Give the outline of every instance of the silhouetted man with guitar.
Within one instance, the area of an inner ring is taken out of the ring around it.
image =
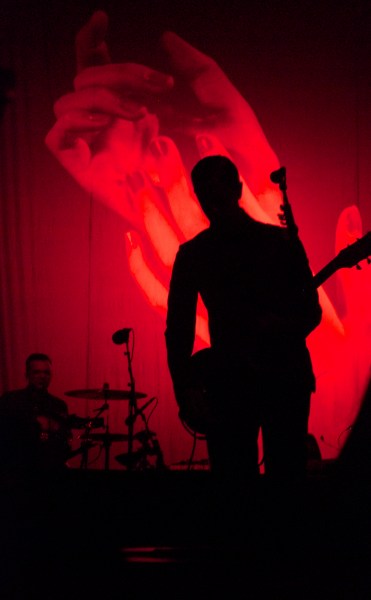
[[[305,338],[320,323],[322,311],[306,254],[295,229],[264,224],[253,219],[238,206],[243,187],[236,166],[225,156],[209,156],[198,162],[191,173],[194,189],[201,206],[211,225],[191,240],[181,245],[174,264],[169,293],[166,336],[168,362],[181,417],[192,428],[206,433],[211,470],[224,477],[243,481],[257,478],[259,473],[257,440],[262,429],[265,473],[272,478],[294,480],[305,475],[307,429],[311,394],[315,388],[315,379]],[[195,336],[196,309],[199,293],[208,312],[211,349],[202,351],[191,359]]]

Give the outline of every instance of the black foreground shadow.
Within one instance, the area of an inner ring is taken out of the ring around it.
[[[2,599],[95,600],[160,598],[191,599],[221,597],[236,598],[309,599],[307,600],[371,598],[371,387],[369,385],[357,420],[339,458],[332,462],[317,464],[304,483],[294,485],[268,481],[262,476],[256,487],[240,491],[227,485],[221,489],[208,471],[148,471],[144,472],[68,470],[54,476],[2,474],[0,583]]]

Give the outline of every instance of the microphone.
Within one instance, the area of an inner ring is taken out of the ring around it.
[[[112,340],[114,344],[120,345],[128,342],[129,334],[132,330],[132,328],[124,328],[115,332],[112,336]]]
[[[270,178],[273,183],[278,184],[282,182],[285,179],[286,175],[286,169],[285,167],[281,167],[281,168],[272,172],[271,171]]]
[[[156,397],[153,397],[145,403],[141,408],[136,410],[134,414],[126,418],[125,423],[127,426],[131,426],[135,421],[138,416],[143,413],[146,408],[155,400],[156,400]]]

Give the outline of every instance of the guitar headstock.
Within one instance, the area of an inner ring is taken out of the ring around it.
[[[341,250],[337,256],[335,260],[338,268],[350,268],[356,265],[361,261],[368,258],[371,254],[371,230],[361,238],[347,247]]]

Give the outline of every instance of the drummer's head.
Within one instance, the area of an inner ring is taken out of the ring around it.
[[[48,355],[41,353],[33,353],[26,358],[26,378],[28,382],[28,386],[37,391],[45,391],[48,389],[51,379],[52,372],[51,371],[51,360]]]

